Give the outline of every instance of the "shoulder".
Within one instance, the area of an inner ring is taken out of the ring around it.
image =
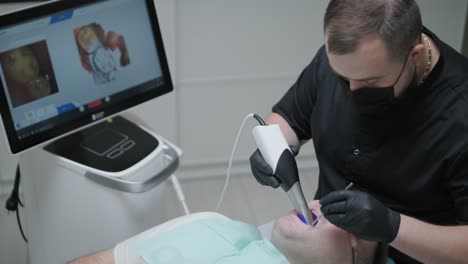
[[[322,45],[318,50],[316,56],[319,59],[323,61],[328,61],[328,59],[325,45]]]
[[[316,82],[317,81],[324,81],[331,77],[335,76],[330,66],[327,53],[326,50],[325,45],[324,45],[320,47],[310,63],[309,64],[305,69],[303,74],[307,76],[313,76]]]
[[[468,59],[453,48],[440,39],[432,32],[425,28],[425,33],[430,35],[439,50],[440,55],[439,60],[434,68],[433,72],[434,74],[431,73],[428,78],[428,82],[435,93],[439,99],[435,102],[441,102],[445,109],[452,113],[453,110],[454,117],[463,123],[468,123],[468,119],[466,118],[468,115]]]
[[[314,65],[324,67],[329,67],[328,56],[327,54],[325,45],[322,45],[318,50],[313,59],[310,65]]]
[[[468,59],[459,52],[440,39],[433,33],[431,31],[431,36],[440,52],[440,56],[438,64],[440,64],[440,75],[438,79],[446,84],[450,87],[454,89],[453,92],[464,94],[468,94]]]

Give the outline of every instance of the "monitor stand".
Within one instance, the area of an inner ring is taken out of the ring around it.
[[[171,143],[150,131],[135,124],[122,117],[116,117],[58,140],[42,148],[37,148],[23,153],[20,157],[20,164],[25,206],[25,231],[29,241],[30,263],[65,263],[73,259],[96,251],[113,247],[117,243],[145,230],[170,219],[174,215],[168,215],[164,200],[165,181],[177,168],[181,151]]]

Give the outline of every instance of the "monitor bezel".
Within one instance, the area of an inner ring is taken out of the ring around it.
[[[112,105],[103,110],[97,110],[81,117],[71,122],[57,126],[50,130],[29,137],[20,141],[17,134],[7,100],[7,95],[2,83],[0,81],[0,112],[8,143],[12,154],[16,154],[41,144],[71,133],[72,132],[98,122],[123,111],[172,91],[173,86],[165,51],[155,5],[153,0],[145,0],[152,29],[157,52],[160,61],[164,85],[149,90],[145,93],[131,96],[126,101],[116,105]],[[68,10],[74,9],[91,4],[112,0],[59,0],[45,3],[5,14],[0,16],[0,28],[4,28],[13,25],[48,16]],[[95,118],[97,113],[99,113],[99,118]]]

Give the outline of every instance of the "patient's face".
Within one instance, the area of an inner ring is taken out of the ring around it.
[[[317,225],[313,227],[302,223],[295,213],[291,213],[278,219],[275,223],[272,233],[272,242],[278,249],[291,263],[298,264],[314,263],[327,264],[352,264],[352,251],[350,237],[348,233],[336,227],[323,217],[319,221]],[[358,243],[356,249],[358,257],[358,263],[366,263],[371,264],[377,247],[377,243],[368,241],[358,240],[351,235],[353,240]],[[320,214],[320,206],[317,200],[309,203],[309,207],[316,215]]]

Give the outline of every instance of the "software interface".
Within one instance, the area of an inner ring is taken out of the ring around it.
[[[6,28],[0,28],[0,74],[7,101],[19,140],[49,129],[72,116],[76,116],[125,98],[123,94],[128,95],[129,90],[135,93],[158,85],[161,80],[162,72],[145,1],[141,0],[113,0],[99,2],[95,4],[59,13]]]

